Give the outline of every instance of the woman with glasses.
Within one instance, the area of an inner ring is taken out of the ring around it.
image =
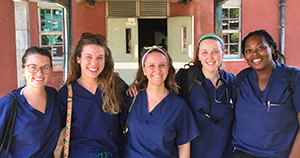
[[[239,85],[238,92],[235,88],[236,95],[235,110],[236,120],[233,127],[233,147],[236,149],[233,155],[234,158],[256,158],[260,157],[277,158],[300,158],[300,132],[299,128],[300,120],[300,70],[297,68],[292,68],[276,61],[279,54],[284,60],[284,56],[277,50],[277,45],[270,34],[264,30],[257,30],[248,34],[242,41],[242,53],[250,68],[241,71],[237,76],[236,82],[234,82],[233,87]]]
[[[47,49],[36,47],[29,47],[26,51],[22,58],[21,74],[25,77],[26,85],[13,91],[13,93],[17,99],[17,111],[15,124],[12,138],[8,154],[8,157],[37,157],[52,158],[60,132],[60,121],[59,108],[57,104],[57,92],[54,88],[46,86],[46,85],[49,80],[52,70],[52,57]],[[4,97],[0,99],[0,136],[3,136],[3,132],[6,127],[10,112],[12,109],[12,100],[8,97]],[[7,150],[5,147],[1,152],[0,157],[4,157]],[[5,140],[0,140],[1,143]]]
[[[124,156],[126,158],[148,158],[152,157],[159,158],[190,158],[190,141],[199,135],[198,127],[197,126],[190,110],[182,98],[176,95],[178,92],[178,87],[174,79],[175,75],[175,70],[172,64],[172,60],[165,50],[155,46],[149,47],[143,56],[135,80],[136,86],[139,91],[133,102],[130,101],[126,106],[131,109],[128,115],[128,132],[126,136]]]
[[[127,86],[119,76],[114,72],[114,64],[110,49],[106,46],[104,36],[96,34],[83,33],[80,39],[75,46],[72,52],[69,63],[69,68],[70,70],[66,81],[58,93],[58,101],[60,106],[62,119],[63,128],[66,124],[66,117],[68,92],[67,85],[71,84],[73,91],[73,106],[71,123],[71,127],[69,156],[72,158],[92,157],[107,158],[119,158],[120,156],[119,152],[124,148],[124,139],[121,127],[119,121],[120,117],[119,114],[122,109],[123,97]]]
[[[231,84],[234,79],[234,75],[223,70],[220,67],[224,54],[224,44],[222,39],[217,35],[210,33],[202,36],[199,40],[197,45],[198,47],[194,55],[194,60],[185,66],[189,66],[189,69],[194,69],[193,71],[187,70],[179,70],[175,77],[178,84],[181,88],[180,95],[182,96],[186,95],[186,100],[195,118],[201,134],[191,142],[191,157],[196,158],[200,157],[205,158],[227,158],[232,157],[232,153],[233,149],[231,145],[232,136],[231,132],[233,115],[232,104],[230,103],[231,93]],[[192,74],[198,74],[188,83],[188,79]],[[188,74],[183,74],[183,71],[188,71]],[[191,87],[190,90],[187,88]]]

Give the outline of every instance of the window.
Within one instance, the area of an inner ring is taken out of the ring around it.
[[[222,9],[222,31],[225,47],[225,53],[226,57],[240,57],[240,29],[240,2],[237,0],[230,0],[223,4]]]
[[[40,42],[40,46],[43,47],[47,48],[52,55],[54,59],[58,59],[63,57],[63,12],[62,8],[40,8],[39,11],[39,21],[40,29],[39,34]]]

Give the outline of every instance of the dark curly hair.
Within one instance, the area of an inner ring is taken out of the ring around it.
[[[272,54],[272,58],[274,62],[275,61],[278,59],[278,55],[284,59],[284,63],[285,62],[285,58],[283,54],[280,53],[277,49],[277,45],[273,38],[272,37],[266,30],[262,29],[261,30],[257,30],[253,32],[250,32],[242,41],[242,46],[241,44],[242,52],[243,56],[245,56],[245,45],[248,39],[253,36],[259,36],[264,37],[264,38],[271,48],[271,45],[274,49],[275,53]]]

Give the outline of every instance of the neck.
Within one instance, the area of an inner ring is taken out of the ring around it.
[[[45,96],[46,92],[45,88],[43,87],[33,87],[26,85],[23,90],[23,92],[22,92],[24,96],[29,97],[34,96],[32,97],[36,97],[39,96],[37,97]]]
[[[275,63],[273,62],[271,62],[268,67],[262,70],[255,70],[256,73],[258,78],[269,78],[272,72],[275,65]]]
[[[220,78],[220,74],[218,70],[218,68],[213,71],[209,71],[205,69],[202,67],[202,72],[205,77],[206,78],[210,80],[213,84],[215,87],[216,85],[216,81]]]
[[[164,85],[156,86],[149,86],[149,83],[146,89],[146,93],[147,91],[148,96],[158,97],[165,96],[167,93],[168,95],[168,92],[167,87],[166,89]]]
[[[77,79],[77,82],[83,87],[92,93],[95,94],[96,90],[98,86],[98,81],[97,77],[96,79],[88,78],[84,78],[82,75],[81,77]]]

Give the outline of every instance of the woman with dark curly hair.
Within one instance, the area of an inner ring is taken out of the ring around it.
[[[242,53],[250,67],[240,72],[237,76],[234,86],[237,91],[235,106],[235,113],[236,119],[233,128],[233,147],[236,149],[233,155],[234,158],[253,158],[262,157],[275,158],[300,157],[300,134],[299,130],[300,114],[300,70],[296,68],[292,68],[283,64],[277,63],[278,55],[282,56],[277,49],[277,45],[269,33],[264,30],[258,30],[248,34],[242,41]]]

